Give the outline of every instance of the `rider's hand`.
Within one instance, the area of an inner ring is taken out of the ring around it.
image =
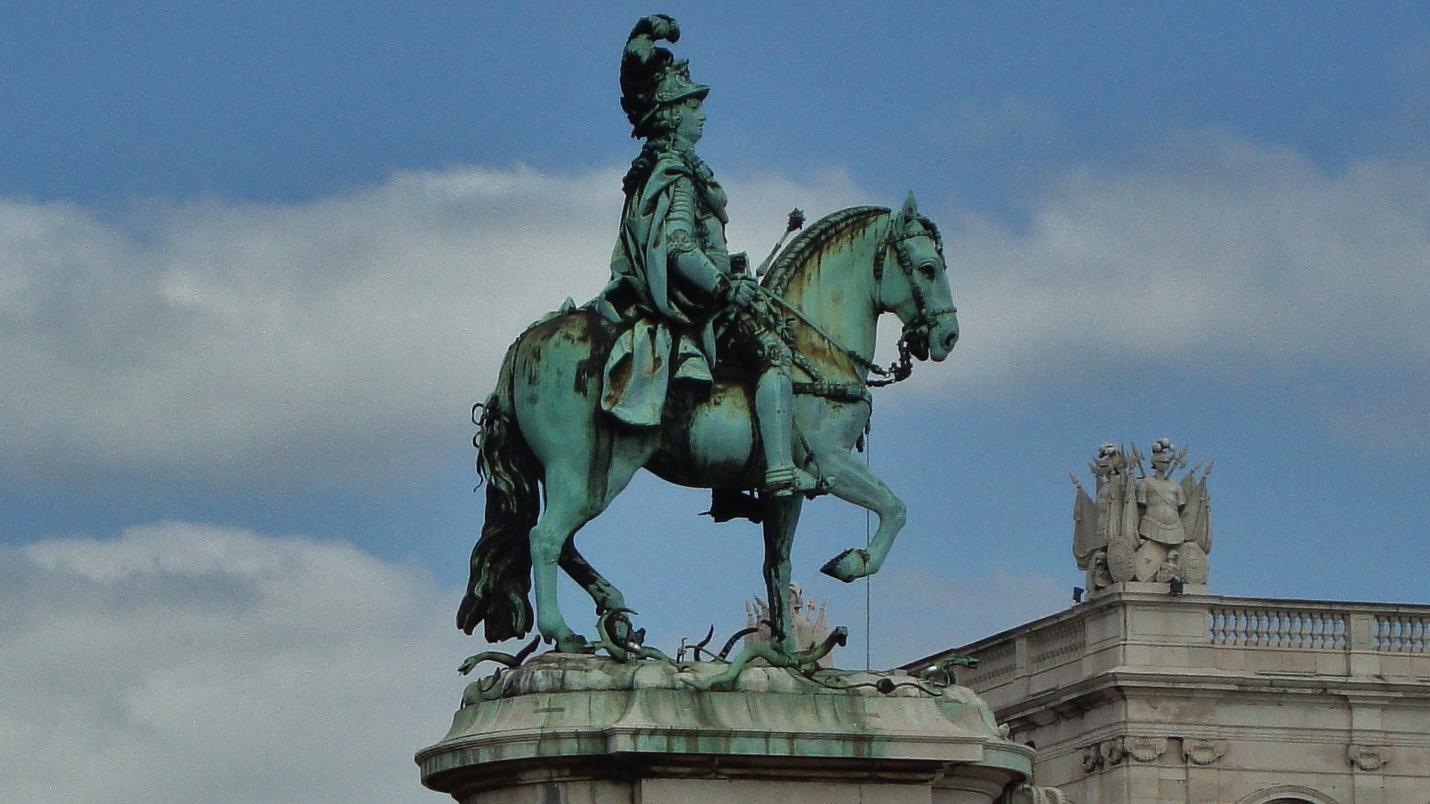
[[[748,275],[735,274],[730,277],[730,281],[725,291],[725,295],[730,304],[743,308],[749,307],[753,302],[758,292],[758,284]]]

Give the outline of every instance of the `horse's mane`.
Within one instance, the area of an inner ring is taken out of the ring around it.
[[[808,260],[830,241],[855,227],[866,223],[873,218],[891,212],[889,208],[874,206],[857,206],[844,209],[825,216],[803,231],[782,251],[772,265],[763,283],[767,289],[777,294],[783,294],[792,278]]]

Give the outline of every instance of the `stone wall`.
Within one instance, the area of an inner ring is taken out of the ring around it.
[[[1086,603],[951,651],[978,657],[979,667],[961,672],[958,681],[980,692],[1016,740],[1037,746],[1036,782],[1060,787],[1075,802],[1217,802],[1257,804],[1283,799],[1342,804],[1425,804],[1430,801],[1430,607],[1223,597],[1200,594],[1171,595],[1168,584],[1120,584]],[[947,654],[939,654],[906,666],[914,670]]]

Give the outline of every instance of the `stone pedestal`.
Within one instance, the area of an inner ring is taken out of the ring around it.
[[[731,691],[704,691],[688,681],[716,674],[720,664],[681,669],[662,662],[621,663],[597,657],[547,655],[500,677],[472,684],[446,738],[416,755],[424,784],[465,804],[527,803],[593,804],[735,802],[743,804],[855,804],[987,804],[1018,786],[1031,772],[1034,750],[1002,738],[986,704],[965,687],[934,688],[909,677],[887,678],[878,690],[881,675],[855,674],[837,682],[849,689],[831,689],[777,668],[746,667]]]
[[[1126,581],[1112,584],[1106,587],[1092,591],[1089,595],[1089,599],[1106,595],[1128,593],[1158,595],[1173,595],[1173,586],[1168,582],[1148,582]],[[1175,594],[1189,596],[1207,596],[1208,588],[1206,583],[1196,584],[1187,583]]]

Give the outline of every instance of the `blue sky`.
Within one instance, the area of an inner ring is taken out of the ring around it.
[[[360,651],[373,689],[423,690],[387,745],[369,745],[373,778],[327,781],[315,800],[422,798],[400,753],[437,736],[460,683],[449,669],[478,644],[448,631],[482,509],[472,470],[467,406],[489,390],[502,349],[528,320],[601,287],[620,203],[619,176],[635,150],[617,103],[619,47],[645,5],[318,4],[27,4],[7,9],[0,39],[0,327],[7,345],[0,367],[12,392],[0,401],[0,588],[16,595],[0,633],[24,651],[3,688],[102,712],[115,745],[194,745],[176,725],[198,717],[180,706],[158,721],[152,700],[185,701],[172,684],[239,684],[247,701],[274,689],[336,690],[350,677],[325,675]],[[763,255],[794,205],[818,214],[854,203],[897,204],[910,189],[943,229],[965,338],[950,359],[877,396],[872,465],[910,504],[910,522],[873,589],[872,663],[887,666],[1058,609],[1081,580],[1069,554],[1072,469],[1081,471],[1099,443],[1170,437],[1215,463],[1212,590],[1220,594],[1427,602],[1426,423],[1430,413],[1430,274],[1430,14],[1420,5],[1133,4],[959,5],[665,5],[685,31],[676,49],[711,91],[703,155],[730,189],[733,246]],[[743,624],[743,601],[759,591],[757,531],[701,521],[703,495],[642,479],[580,538],[662,643]],[[863,591],[816,575],[824,559],[863,540],[863,513],[824,499],[805,509],[794,574],[856,632],[846,662],[863,664]],[[186,779],[159,780],[115,748],[134,800],[177,800]],[[105,638],[125,669],[97,686],[83,676],[39,680],[60,663],[96,661]],[[39,746],[60,744],[64,721],[0,707]],[[214,669],[244,664],[312,668],[267,686]],[[260,792],[234,772],[235,800],[286,800],[281,778]],[[569,587],[562,598],[574,623],[587,615]],[[155,639],[171,625],[191,649]]]

